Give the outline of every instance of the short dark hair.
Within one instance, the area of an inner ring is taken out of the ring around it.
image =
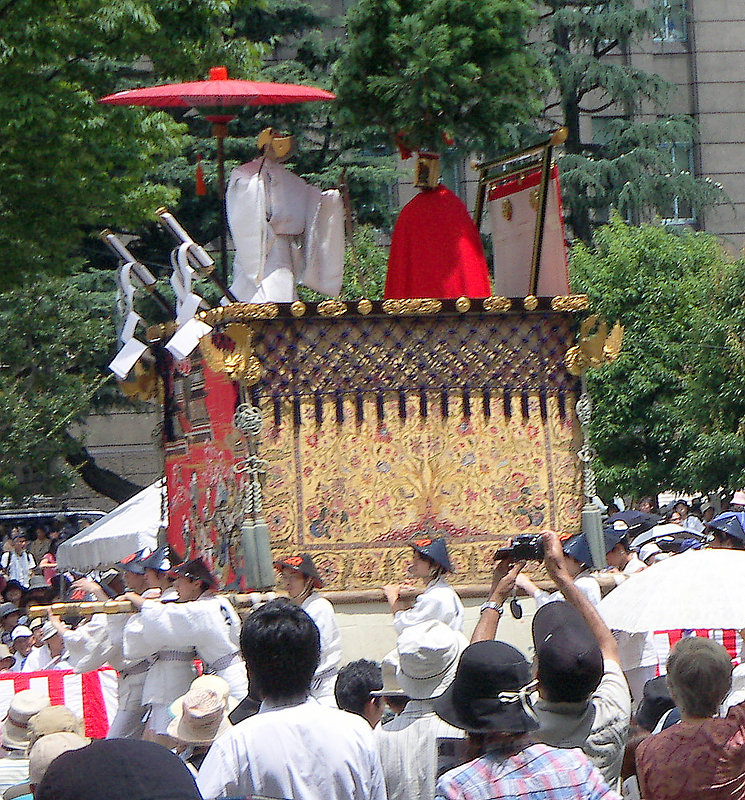
[[[360,659],[347,664],[339,671],[334,690],[335,698],[338,706],[343,710],[363,716],[366,705],[371,698],[371,691],[380,691],[383,687],[382,672],[379,664],[365,659]]]
[[[320,660],[320,636],[317,626],[310,617],[300,606],[286,599],[280,598],[268,602],[250,614],[244,621],[240,637],[241,650],[247,666],[251,682],[263,697],[271,699],[283,699],[309,692],[312,679]]]

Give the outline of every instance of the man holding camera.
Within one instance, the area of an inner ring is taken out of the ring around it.
[[[616,785],[619,777],[631,711],[631,701],[628,686],[620,666],[617,646],[613,635],[581,588],[577,584],[558,537],[552,530],[541,533],[546,570],[557,587],[559,596],[567,602],[549,602],[540,607],[533,621],[533,639],[535,644],[538,687],[534,707],[541,728],[533,734],[538,741],[562,748],[580,747],[601,772],[609,786]],[[490,594],[470,642],[494,639],[504,603],[510,595],[526,562],[503,559],[495,567]]]

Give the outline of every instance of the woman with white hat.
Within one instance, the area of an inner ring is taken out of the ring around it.
[[[424,537],[415,540],[409,543],[413,553],[410,571],[414,578],[421,580],[427,585],[424,592],[418,596],[413,608],[406,609],[400,597],[403,586],[395,584],[385,585],[383,589],[394,616],[394,627],[399,635],[406,627],[430,620],[440,620],[456,631],[463,632],[464,608],[459,597],[446,580],[446,574],[454,572],[447,550],[445,539]]]

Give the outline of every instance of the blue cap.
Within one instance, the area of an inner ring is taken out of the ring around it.
[[[449,558],[446,546],[445,539],[441,537],[434,539],[427,537],[422,537],[414,540],[408,543],[416,552],[440,566],[448,572],[455,572]]]
[[[741,542],[745,542],[745,512],[725,512],[712,519],[708,524],[707,522],[708,527],[722,532],[736,539]]]

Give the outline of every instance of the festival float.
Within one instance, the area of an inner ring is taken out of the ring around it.
[[[438,154],[420,151],[416,163],[417,195],[402,211],[393,233],[385,299],[339,299],[344,258],[344,229],[352,214],[338,191],[319,191],[286,168],[294,144],[291,137],[267,129],[259,136],[256,159],[236,169],[226,184],[221,170],[219,194],[236,248],[231,285],[217,278],[213,259],[165,208],[156,215],[174,237],[172,285],[177,296],[172,322],[146,327],[133,306],[140,287],[159,297],[155,279],[110,230],[102,235],[120,259],[121,350],[111,365],[128,396],[162,403],[169,520],[168,544],[180,558],[204,557],[227,591],[265,590],[274,583],[273,561],[298,551],[312,554],[330,593],[379,599],[379,587],[404,573],[410,538],[445,535],[461,587],[488,582],[494,550],[516,535],[552,528],[568,535],[580,531],[584,495],[594,495],[586,434],[590,409],[582,378],[585,368],[617,356],[621,331],[591,333],[592,319],[575,345],[576,317],[587,309],[587,297],[570,293],[557,169],[551,154],[566,136],[561,128],[530,148],[475,166],[480,177],[475,215],[438,180]],[[192,285],[197,276],[218,280],[223,304],[209,309]],[[494,242],[494,264],[488,268],[478,234],[488,229]],[[315,303],[297,299],[298,282],[330,297]],[[224,88],[205,102],[223,108],[236,98]],[[168,95],[171,103],[196,104],[190,89]],[[104,99],[109,102],[146,102],[125,92]],[[224,135],[225,113],[215,115],[217,135]],[[240,84],[224,75],[214,83]]]

